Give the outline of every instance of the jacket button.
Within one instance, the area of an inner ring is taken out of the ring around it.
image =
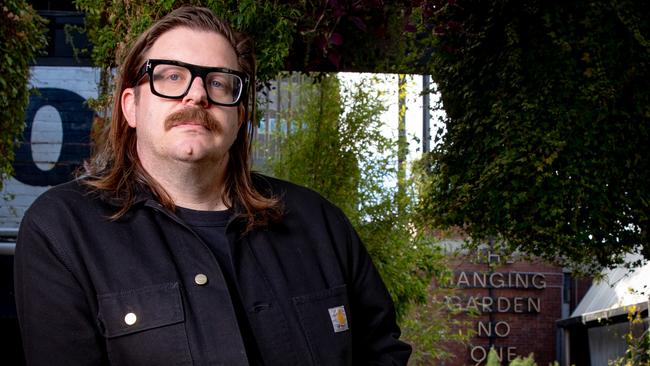
[[[124,318],[124,322],[129,326],[135,324],[137,320],[137,315],[131,312],[127,314],[126,314]]]
[[[195,276],[194,280],[197,285],[205,285],[208,281],[208,279],[206,275],[200,273]]]

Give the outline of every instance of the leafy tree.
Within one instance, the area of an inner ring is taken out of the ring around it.
[[[371,255],[394,300],[407,339],[415,345],[414,360],[432,360],[450,357],[440,345],[442,341],[466,340],[466,333],[451,332],[452,316],[428,291],[433,274],[438,280],[450,276],[441,251],[424,233],[415,229],[418,225],[414,221],[414,193],[412,189],[404,191],[395,184],[398,174],[398,142],[384,136],[380,117],[385,108],[380,91],[369,91],[373,84],[372,79],[364,79],[343,91],[336,75],[329,74],[321,77],[320,82],[302,85],[299,110],[295,114],[294,128],[283,143],[279,155],[270,162],[275,175],[312,188],[343,209],[353,224]],[[405,187],[413,186],[403,177]]]
[[[430,247],[425,245],[418,251],[412,249],[413,232],[408,226],[408,215],[397,215],[398,205],[396,187],[387,187],[387,181],[396,177],[395,142],[382,135],[380,115],[385,108],[380,101],[380,96],[369,93],[362,88],[349,91],[352,95],[341,94],[339,82],[336,75],[330,74],[322,77],[316,84],[303,84],[301,110],[296,114],[302,128],[290,134],[283,143],[280,153],[271,163],[275,175],[316,190],[343,210],[357,229],[389,287],[400,309],[400,314],[404,314],[408,303],[424,300],[430,279],[431,270],[426,262],[418,263],[418,254],[427,256],[432,254]],[[417,268],[423,272],[418,275]]]
[[[0,190],[3,186],[3,180],[12,174],[12,164],[14,156],[14,146],[24,127],[25,109],[27,105],[30,92],[28,85],[30,64],[38,54],[39,50],[46,45],[45,31],[46,33],[45,19],[37,15],[33,8],[24,0],[5,0],[0,6],[2,22],[0,22],[0,47],[2,58],[0,62]]]
[[[647,183],[650,179],[650,78],[650,2],[629,0],[591,1],[483,0],[436,0],[422,5],[411,17],[417,29],[412,38],[413,60],[427,57],[429,68],[441,92],[447,133],[422,165],[428,177],[422,184],[421,214],[437,227],[461,227],[470,235],[474,244],[494,240],[504,247],[593,271],[620,264],[627,252],[639,252],[650,259],[650,190]]]

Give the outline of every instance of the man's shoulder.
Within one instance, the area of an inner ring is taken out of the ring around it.
[[[308,213],[313,210],[340,211],[336,206],[320,194],[312,189],[284,180],[255,173],[253,176],[253,183],[258,191],[268,197],[274,197],[280,199],[286,211],[297,212],[304,212]]]
[[[271,194],[281,201],[283,212],[281,223],[277,231],[286,234],[297,235],[297,238],[320,238],[323,240],[314,240],[309,245],[315,247],[335,245],[348,245],[355,236],[354,229],[349,219],[341,209],[314,190],[294,183],[279,179],[265,176],[257,176],[254,180],[256,187],[267,196]]]
[[[46,200],[59,199],[63,199],[86,195],[88,192],[88,188],[82,183],[81,179],[73,179],[73,180],[51,187],[39,196],[35,202],[36,203],[40,201]]]
[[[54,212],[62,210],[67,207],[74,208],[80,208],[85,205],[92,205],[94,201],[98,201],[98,196],[88,185],[84,184],[82,179],[75,179],[68,182],[57,185],[50,188],[40,195],[32,204],[26,214],[45,211]]]
[[[253,184],[259,192],[266,196],[270,196],[278,198],[286,205],[310,206],[315,205],[321,206],[326,205],[328,206],[333,205],[329,201],[317,192],[309,188],[284,180],[260,174],[257,173],[253,174]]]

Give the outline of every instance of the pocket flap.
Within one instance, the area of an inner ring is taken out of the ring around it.
[[[295,307],[311,353],[317,365],[352,365],[352,316],[347,294],[346,285],[340,286],[292,298]]]
[[[98,317],[104,328],[104,336],[110,338],[185,321],[179,285],[177,282],[173,282],[113,293],[98,295],[99,311]]]
[[[348,329],[349,325],[346,312],[349,311],[349,302],[348,304],[346,285],[340,286],[305,295],[294,297],[293,302],[298,312],[300,317],[308,326],[313,327],[319,325],[325,325],[322,329],[328,329],[337,333]]]

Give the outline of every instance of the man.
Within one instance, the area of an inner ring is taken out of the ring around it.
[[[248,157],[255,99],[254,78],[255,66],[251,42],[204,8],[182,7],[164,17],[140,36],[120,67],[108,140],[103,150],[88,165],[86,174],[69,183],[53,188],[40,197],[24,216],[18,239],[15,260],[16,299],[27,363],[35,365],[365,365],[405,365],[411,348],[400,340],[391,299],[352,227],[341,211],[313,192],[288,183],[250,173]]]

